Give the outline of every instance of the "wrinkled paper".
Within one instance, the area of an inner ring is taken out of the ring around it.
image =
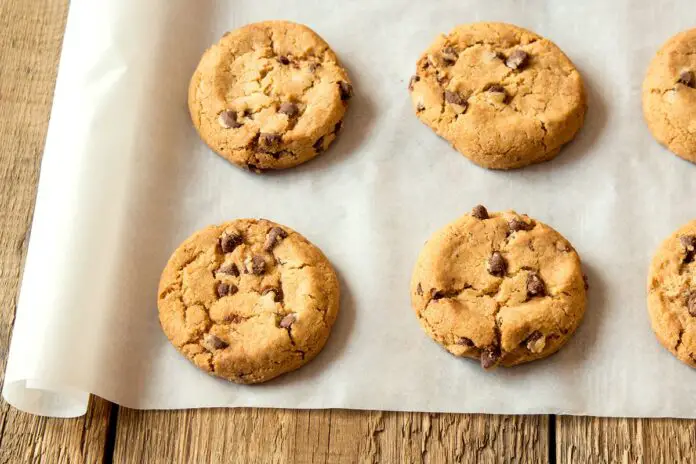
[[[641,82],[650,59],[667,38],[693,25],[693,0],[650,2],[482,0],[407,1],[207,0],[72,0],[43,162],[33,225],[3,393],[9,404],[32,413],[62,417],[84,415],[90,392],[127,407],[155,409],[246,406],[292,408],[331,408],[524,414],[531,413],[696,417],[696,372],[673,358],[653,337],[646,310],[646,275],[651,256],[661,240],[696,215],[696,167],[673,156],[653,140],[641,116]],[[196,229],[238,217],[266,217],[298,230],[325,252],[339,273],[342,291],[341,312],[326,348],[313,363],[264,385],[240,386],[203,374],[174,350],[159,328],[156,305],[158,277],[172,250]],[[551,358],[515,368],[484,372],[477,363],[452,357],[423,333],[410,307],[408,285],[416,255],[429,235],[480,202],[492,210],[517,209],[551,225],[568,238],[581,254],[591,287],[585,321],[566,347]],[[589,110],[584,128],[554,161],[510,172],[495,172],[476,167],[415,118],[406,87],[419,56],[437,35],[458,24],[485,20],[513,22],[550,38],[570,56],[586,81]],[[187,84],[203,51],[229,29],[265,19],[287,19],[310,25],[333,47],[355,83],[355,91],[340,139],[318,159],[286,172],[256,175],[240,170],[212,153],[195,134],[186,107]]]

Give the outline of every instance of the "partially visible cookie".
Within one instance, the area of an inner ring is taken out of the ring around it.
[[[411,295],[412,305],[421,324],[427,334],[454,355],[478,359],[486,370],[499,365],[508,367],[546,357],[558,351],[574,333],[584,315],[586,303],[586,289],[579,256],[567,240],[552,228],[540,222],[514,212],[488,213],[484,207],[478,205],[472,212],[447,225],[432,236],[421,251],[411,280]]]
[[[648,308],[653,330],[661,344],[683,362],[696,368],[696,219],[679,229],[662,243],[656,252],[651,265],[648,282]]]
[[[234,164],[259,172],[264,170],[289,168],[305,162],[326,150],[336,137],[341,128],[348,101],[353,96],[353,89],[346,72],[340,65],[336,56],[325,41],[306,26],[285,21],[267,21],[247,25],[224,35],[219,42],[206,51],[192,78],[189,89],[189,108],[194,125],[202,138],[213,150]]]
[[[320,352],[328,338],[339,309],[339,287],[336,275],[329,262],[320,250],[295,231],[266,220],[241,219],[206,228],[195,233],[176,249],[165,267],[159,284],[158,303],[160,323],[168,339],[185,356],[204,371],[238,383],[259,383],[296,369],[310,361]]]
[[[656,54],[649,66],[643,85],[642,95],[644,116],[651,132],[656,139],[674,153],[687,160],[696,163],[696,28],[680,33],[669,39]]]
[[[572,139],[583,124],[586,107],[585,93],[582,79],[570,59],[552,42],[532,32],[510,24],[484,22],[458,26],[447,35],[440,35],[419,60],[416,73],[409,84],[414,108],[419,119],[453,145],[455,149],[480,166],[493,169],[507,169],[518,168],[550,159],[557,155],[561,147]]]

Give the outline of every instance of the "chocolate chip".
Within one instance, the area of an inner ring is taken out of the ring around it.
[[[425,106],[423,105],[424,104],[419,102],[416,108],[417,112],[421,112],[425,110]]]
[[[475,346],[474,342],[470,339],[465,337],[461,337],[457,340],[456,344],[469,347],[473,347]]]
[[[266,267],[266,262],[263,257],[258,255],[254,255],[251,261],[251,272],[255,275],[261,275],[265,273]]]
[[[234,276],[236,277],[240,275],[239,269],[235,263],[231,263],[231,264],[224,265],[220,267],[217,271],[217,272]]]
[[[230,314],[226,316],[225,316],[224,320],[231,323],[236,324],[240,323],[247,319],[243,317],[236,314]]]
[[[280,105],[278,112],[282,114],[284,114],[288,116],[288,118],[292,118],[298,115],[299,111],[299,109],[297,105],[293,103],[289,102],[285,102]]]
[[[520,49],[517,49],[506,59],[505,64],[507,67],[515,70],[524,68],[528,64],[529,55],[524,51]]]
[[[450,46],[451,47],[446,47],[441,50],[441,55],[444,63],[448,65],[452,65],[457,61],[458,57],[458,53],[455,48]]]
[[[341,100],[344,101],[349,100],[353,95],[353,87],[348,83],[344,81],[341,81],[338,83],[339,87],[339,91]]]
[[[692,235],[686,235],[681,237],[680,236],[680,241],[686,252],[684,259],[684,263],[688,264],[692,262],[696,259],[696,236]]]
[[[218,285],[216,290],[217,292],[217,296],[220,298],[237,293],[238,289],[234,284],[230,284],[223,282]]]
[[[235,111],[231,110],[227,110],[221,112],[218,118],[218,122],[222,127],[226,129],[231,129],[229,128],[235,129],[240,127],[244,124],[237,122],[237,115]]]
[[[513,219],[509,221],[509,227],[512,232],[521,231],[528,231],[534,228],[534,224],[525,222],[517,218],[513,218]]]
[[[507,263],[506,261],[500,252],[496,251],[490,256],[487,265],[487,270],[491,275],[499,277],[503,277],[506,273],[507,267]]]
[[[430,291],[430,295],[432,300],[437,300],[441,299],[445,297],[445,292],[441,290],[431,289]]]
[[[220,245],[223,253],[228,253],[233,252],[235,248],[243,243],[243,239],[241,235],[236,233],[229,233],[222,236],[220,240]]]
[[[264,245],[264,250],[270,252],[282,239],[286,238],[288,234],[282,228],[278,227],[274,227],[266,234],[266,239]]]
[[[485,369],[489,369],[495,367],[499,363],[501,356],[501,352],[498,346],[493,346],[487,348],[482,351],[480,360],[481,366]]]
[[[680,73],[679,78],[677,82],[687,86],[691,88],[696,88],[696,77],[693,71],[685,70]]]
[[[466,99],[462,95],[458,93],[445,90],[444,95],[445,101],[450,104],[456,113],[461,114],[465,112],[468,107],[468,103]]]
[[[271,293],[273,293],[274,297],[273,298],[275,302],[281,302],[283,299],[283,293],[281,288],[271,287],[266,287],[261,291],[261,295],[265,295]]]
[[[218,350],[223,349],[229,346],[229,344],[223,340],[212,334],[208,333],[203,336],[203,346],[210,351]]]
[[[288,65],[290,62],[290,60],[285,56],[279,56],[278,59],[279,62],[284,65]]]
[[[313,147],[317,153],[321,153],[324,149],[324,145],[323,147],[324,142],[324,138],[322,135],[313,145]]]
[[[480,220],[484,220],[489,218],[489,215],[487,210],[484,206],[480,205],[476,205],[472,210],[471,215],[475,218]]]
[[[530,272],[527,277],[526,288],[527,286],[527,295],[529,298],[545,296],[546,292],[545,284],[537,272]]]
[[[696,291],[692,291],[687,301],[687,308],[691,316],[696,317]]]
[[[414,89],[415,83],[419,82],[420,81],[420,77],[416,75],[414,75],[410,78],[408,88],[409,91],[413,91]]]
[[[280,134],[270,133],[263,133],[259,135],[259,140],[262,149],[266,150],[270,150],[277,149],[280,144],[282,140],[282,136]]]
[[[289,313],[291,314],[286,315],[280,322],[279,324],[281,328],[290,328],[292,325],[297,319],[295,314],[293,313]]]
[[[416,290],[416,293],[420,296],[424,295],[423,294],[423,292],[422,288],[421,283],[418,283]]]

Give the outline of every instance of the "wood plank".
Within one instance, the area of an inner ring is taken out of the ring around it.
[[[614,462],[629,463],[696,463],[696,420],[660,419],[629,419],[560,416],[556,420],[556,443],[557,463],[610,463]]]
[[[117,423],[114,462],[125,463],[153,463],[189,462],[206,463],[238,462],[253,463],[322,463],[391,462],[414,463],[467,462],[485,463],[508,462],[529,463],[548,462],[548,416],[505,416],[380,412],[337,410],[294,411],[273,409],[214,409],[179,411],[139,411],[120,408]]]
[[[0,202],[0,337],[0,373],[3,377],[14,318],[16,298],[26,252],[28,232],[33,211],[41,156],[45,139],[68,4],[68,0],[1,0],[0,5],[0,105]],[[68,420],[52,419],[29,415],[11,408],[3,401],[0,406],[0,463],[35,462],[59,463],[91,462],[103,462],[111,404],[103,400],[93,397],[86,417]]]

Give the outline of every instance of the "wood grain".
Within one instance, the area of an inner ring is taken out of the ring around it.
[[[42,462],[49,463],[107,462],[188,463],[242,462],[315,463],[393,462],[416,463],[465,462],[490,463],[578,462],[597,463],[657,463],[696,462],[696,421],[679,420],[611,419],[580,417],[558,417],[554,424],[545,416],[498,416],[348,411],[293,411],[269,409],[217,409],[181,411],[138,411],[115,407],[106,401],[92,397],[86,417],[67,420],[43,418],[21,413],[0,402],[0,463]],[[0,376],[4,372],[37,184],[67,9],[69,0],[0,0],[0,191]],[[549,432],[555,433],[555,443],[549,443]]]
[[[209,463],[236,462],[257,463],[415,463],[473,462],[480,463],[534,463],[548,462],[548,421],[546,416],[499,416],[352,411],[346,410],[289,411],[273,409],[211,409],[195,411],[138,411],[121,409],[118,416],[114,461],[121,463],[152,462],[186,462]]]

